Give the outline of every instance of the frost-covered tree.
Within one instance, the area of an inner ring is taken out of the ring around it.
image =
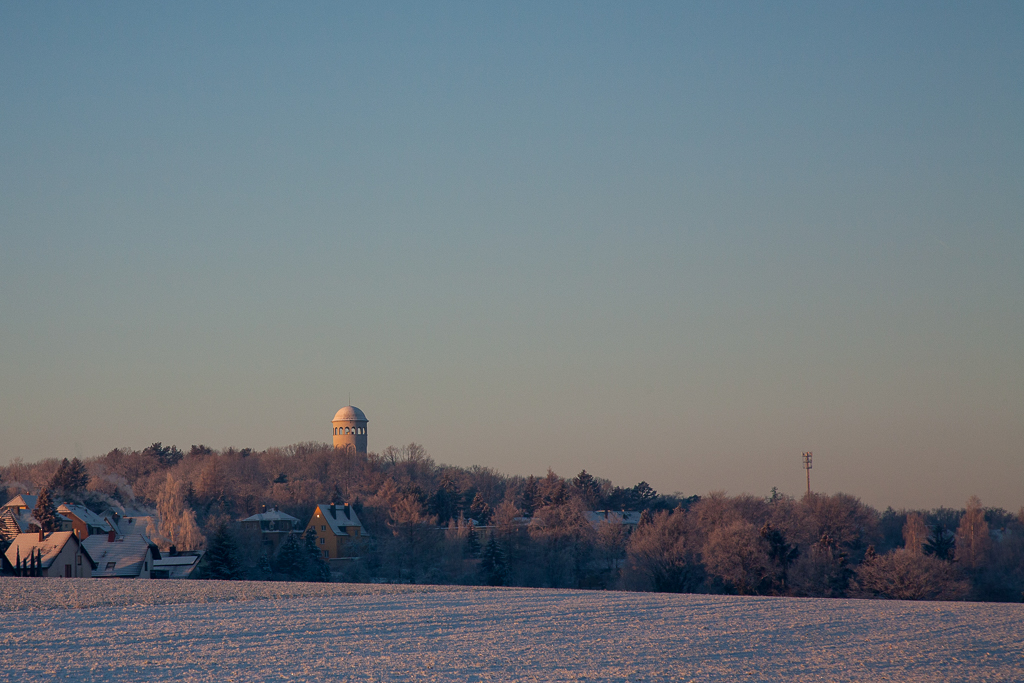
[[[980,500],[977,496],[972,496],[968,501],[965,513],[961,519],[956,534],[957,561],[966,568],[973,570],[977,570],[986,563],[992,546],[988,524],[985,520],[985,512]]]
[[[921,554],[923,551],[923,547],[928,537],[928,531],[922,515],[918,513],[908,513],[902,532],[904,543],[904,547],[910,552],[914,554]]]
[[[770,585],[772,572],[767,552],[767,545],[755,526],[744,520],[738,520],[726,526],[718,526],[710,532],[702,550],[705,564],[710,575],[716,576],[740,594],[756,594],[762,592]]]
[[[860,592],[882,598],[905,600],[954,600],[964,598],[969,590],[968,584],[957,576],[955,569],[950,563],[905,548],[895,550],[885,555],[872,557],[859,566],[856,573],[856,584]]]
[[[166,541],[166,546],[173,545],[182,550],[197,550],[203,548],[206,540],[199,529],[194,511],[186,503],[188,492],[187,486],[168,471],[164,485],[157,495],[157,508],[160,518],[159,535]]]
[[[663,511],[657,514],[651,522],[637,528],[630,537],[627,546],[627,559],[624,580],[626,587],[635,590],[648,590],[677,593],[697,591],[704,581],[705,570],[699,559],[699,547],[695,546],[687,522],[686,513],[676,512],[671,514]]]

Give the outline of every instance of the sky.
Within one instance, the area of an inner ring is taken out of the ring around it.
[[[812,489],[850,493],[877,507],[961,507],[969,496],[1016,511],[1024,502],[1024,5],[1010,2],[800,3],[23,3],[3,1],[0,18],[0,462],[95,455],[153,443],[263,448],[330,439],[332,415],[350,401],[368,414],[370,450],[418,442],[439,462],[524,474],[591,472],[624,487],[645,480],[660,492],[800,495],[806,486],[800,453],[813,451]]]

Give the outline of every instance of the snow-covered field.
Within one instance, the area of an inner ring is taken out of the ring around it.
[[[1024,681],[1024,605],[769,598],[485,588],[69,579],[0,579],[0,681],[265,681],[487,681],[492,680],[729,681]]]

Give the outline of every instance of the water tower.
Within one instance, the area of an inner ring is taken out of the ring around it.
[[[351,446],[356,452],[367,453],[367,425],[368,421],[364,413],[356,407],[349,405],[339,410],[332,420],[333,430],[333,444],[335,448],[344,449]]]

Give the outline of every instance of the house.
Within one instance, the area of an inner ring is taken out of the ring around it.
[[[86,549],[72,531],[60,531],[48,533],[40,532],[18,534],[5,553],[5,557],[19,575],[33,575],[45,577],[87,578],[93,575],[96,564]]]
[[[152,578],[186,579],[197,578],[200,571],[200,565],[205,555],[205,551],[176,552],[172,546],[170,553],[153,560]]]
[[[64,502],[57,509],[59,513],[71,521],[73,531],[80,539],[84,539],[94,534],[107,534],[114,528],[108,520],[93,512],[84,506],[71,504]]]
[[[0,538],[12,542],[16,536],[30,531],[29,526],[34,524],[38,525],[32,514],[38,501],[38,496],[23,494],[19,494],[13,498],[0,508]],[[72,521],[58,511],[58,520],[61,526],[57,531],[73,531]]]
[[[12,541],[20,534],[27,533],[31,518],[31,511],[15,508],[4,507],[0,512],[0,538],[6,541]]]
[[[264,505],[261,512],[251,516],[241,521],[241,527],[246,530],[257,531],[261,534],[264,550],[271,558],[290,533],[300,533],[299,527],[300,523],[299,519],[280,511],[275,507],[268,511]]]
[[[350,504],[339,506],[333,504],[318,504],[305,530],[313,529],[317,536],[317,545],[324,559],[333,559],[351,557],[351,551],[346,547],[359,540],[369,536]]]
[[[26,510],[30,512],[36,507],[38,500],[38,496],[25,494],[19,494],[10,500],[5,504],[0,509],[7,510],[7,509],[23,511]]]
[[[597,528],[603,523],[627,527],[630,532],[637,527],[641,516],[641,512],[629,511],[598,510],[585,512],[585,516],[592,526]]]
[[[161,557],[159,550],[142,534],[119,535],[113,530],[104,536],[92,535],[82,541],[83,546],[96,563],[96,569],[93,573],[93,577],[110,578],[152,578],[153,562]]]

